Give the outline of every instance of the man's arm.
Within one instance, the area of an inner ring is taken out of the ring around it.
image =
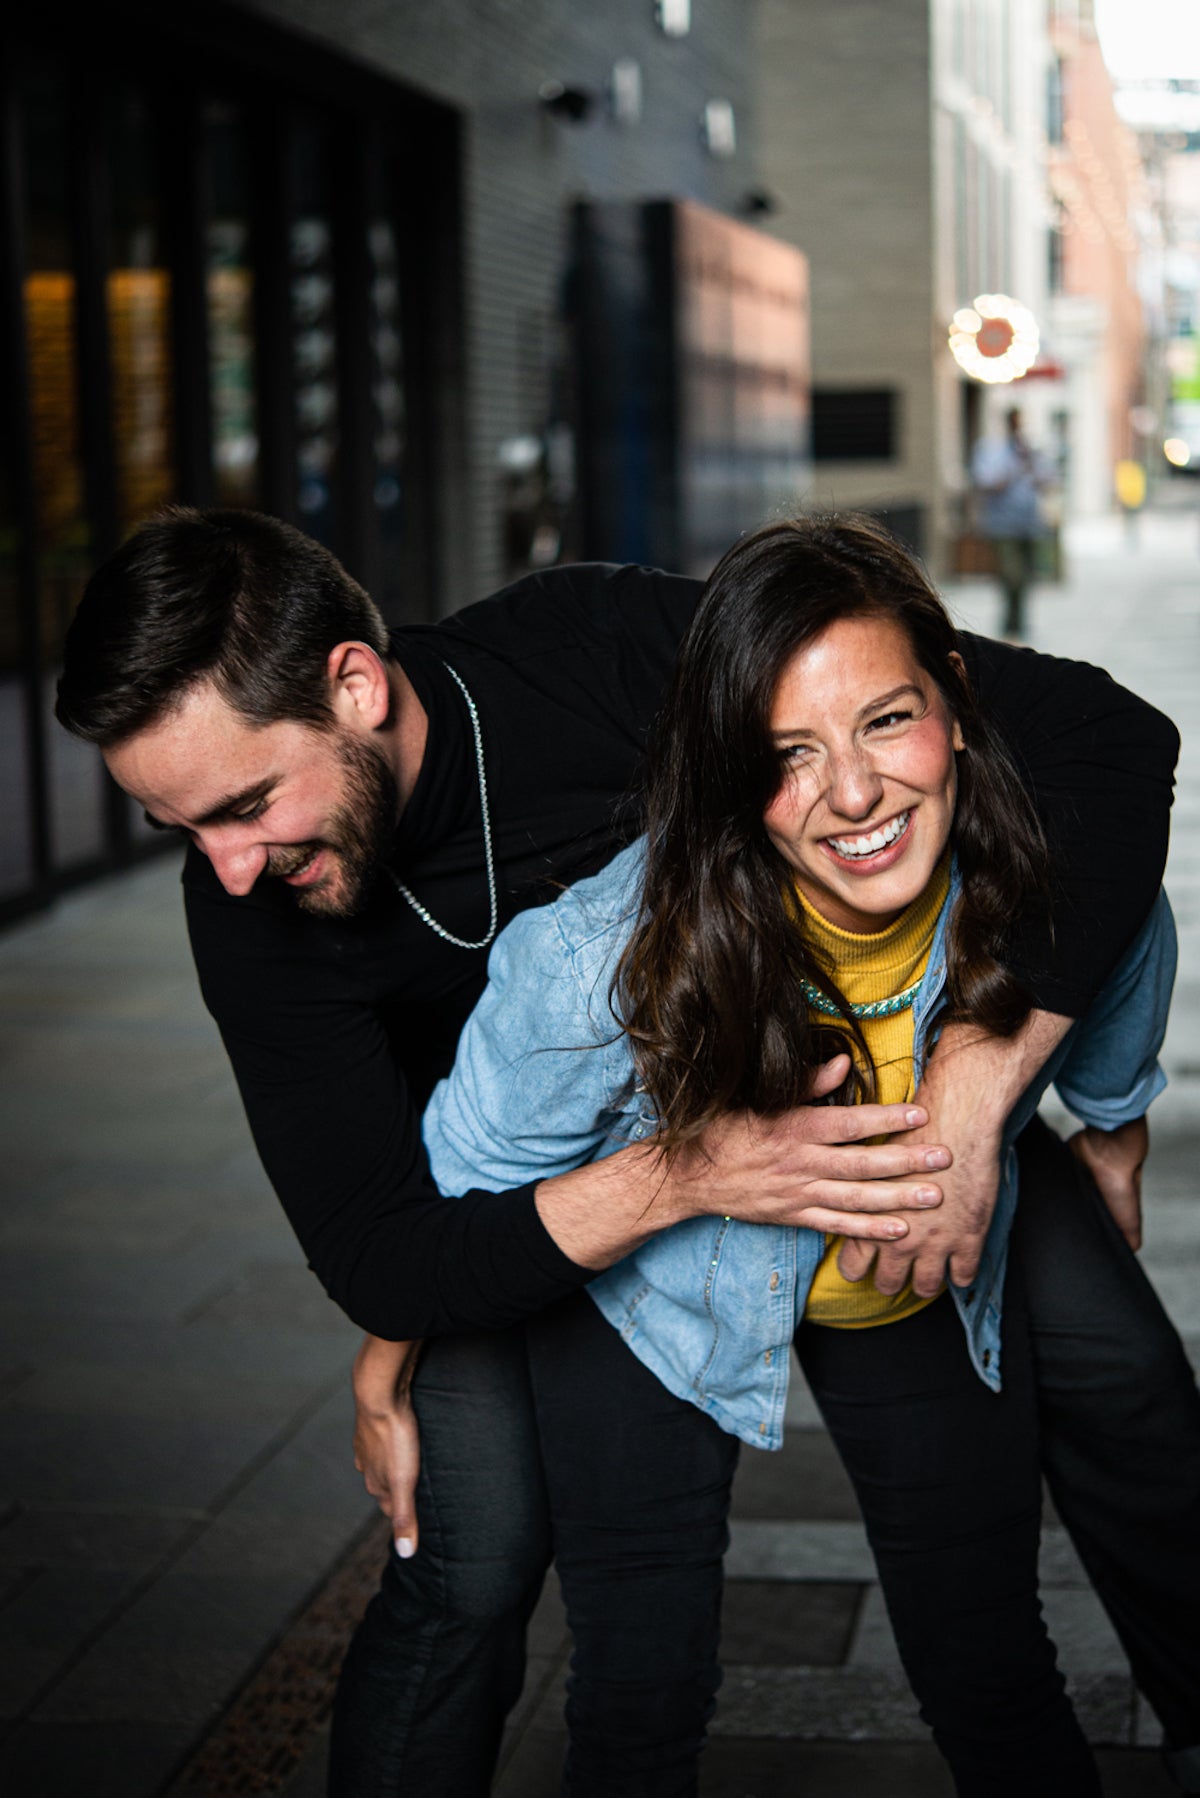
[[[380,1011],[361,996],[362,959],[344,948],[335,925],[324,934],[330,950],[316,957],[306,922],[261,906],[189,889],[188,912],[204,994],[222,1030],[263,1164],[315,1271],[351,1319],[377,1337],[403,1341],[461,1329],[501,1327],[554,1303],[678,1214],[683,1201],[639,1147],[625,1152],[625,1179],[593,1173],[536,1191],[536,1176],[455,1185],[456,1203],[447,1205],[430,1177],[415,1110]],[[905,1228],[895,1213],[929,1183],[925,1148],[853,1146],[873,1130],[905,1129],[904,1108],[876,1116],[826,1111],[737,1146],[731,1138],[712,1171],[708,1203],[713,1210],[790,1206],[792,1222],[813,1204],[821,1206],[817,1225],[890,1238]],[[775,1168],[775,1187],[760,1200],[749,1188],[769,1166]],[[698,1194],[706,1169],[690,1183]]]
[[[1051,893],[1048,908],[1034,897],[1005,940],[1003,960],[1026,984],[1040,1010],[1081,1018],[1149,916],[1163,879],[1179,736],[1170,720],[1096,667],[965,634],[964,655],[980,704],[1001,731],[1045,829],[1050,857]]]

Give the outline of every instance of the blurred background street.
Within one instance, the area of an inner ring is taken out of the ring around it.
[[[521,576],[573,559],[633,560],[703,575],[738,534],[776,512],[829,506],[870,511],[923,556],[964,624],[1105,666],[1176,719],[1185,737],[1169,879],[1182,961],[1148,1179],[1146,1263],[1194,1355],[1200,1347],[1200,310],[1200,13],[1165,0],[452,0],[114,0],[99,9],[43,0],[0,22],[0,369],[0,973],[4,1203],[0,1215],[0,1789],[7,1798],[176,1798],[322,1790],[328,1704],[345,1641],[373,1586],[387,1534],[351,1468],[348,1369],[357,1334],[308,1272],[252,1150],[229,1067],[195,987],[178,893],[178,855],[51,715],[65,632],[87,574],[163,503],[255,507],[299,526],[337,554],[395,628],[441,617]],[[726,1611],[726,1684],[704,1771],[705,1798],[908,1798],[950,1790],[899,1672],[852,1494],[799,1383],[782,1455],[743,1458]],[[1166,1794],[1153,1725],[1061,1530],[1047,1519],[1046,1608],[1111,1798]],[[529,1681],[506,1738],[498,1798],[553,1798],[567,1641],[552,1581],[534,1620]],[[1028,489],[1024,523],[996,515],[997,470],[1017,470]]]
[[[325,1712],[346,1634],[373,1587],[385,1541],[351,1466],[348,1367],[356,1334],[310,1276],[253,1155],[231,1076],[192,977],[173,862],[161,862],[92,887],[0,939],[7,1199],[1,1227],[4,1323],[0,1343],[0,1687],[12,1732],[0,1758],[0,1788],[22,1798],[137,1798],[282,1790],[294,1798],[322,1792]],[[784,1452],[742,1457],[724,1634],[728,1673],[704,1777],[707,1798],[763,1798],[780,1790],[887,1798],[950,1792],[896,1662],[851,1491],[797,1377]],[[1096,520],[1068,533],[1067,584],[1033,589],[1029,632],[1037,647],[1098,660],[1178,720],[1185,738],[1168,883],[1180,926],[1182,968],[1165,1058],[1172,1085],[1154,1109],[1145,1262],[1195,1355],[1200,1355],[1200,1251],[1195,1178],[1200,1140],[1200,520],[1181,509],[1148,514],[1133,547],[1116,519]],[[1153,1751],[1157,1733],[1060,1528],[1049,1522],[1044,1561],[1047,1612],[1090,1736],[1100,1746],[1109,1798],[1169,1792]],[[506,1744],[501,1798],[552,1798],[563,1745],[560,1717],[567,1644],[553,1580],[534,1623],[530,1677]],[[989,630],[999,604],[990,582],[960,583],[949,595],[963,623]]]

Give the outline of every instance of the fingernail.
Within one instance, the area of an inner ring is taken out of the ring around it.
[[[412,1540],[405,1536],[395,1537],[395,1546],[397,1554],[401,1559],[413,1558],[415,1552],[415,1548]]]
[[[917,1206],[933,1206],[940,1203],[942,1195],[937,1188],[920,1188],[916,1195]]]
[[[929,1151],[924,1158],[924,1163],[928,1169],[943,1169],[949,1165],[949,1153],[943,1149],[935,1149]]]
[[[909,1109],[905,1115],[907,1124],[911,1126],[920,1125],[926,1121],[926,1115],[924,1111],[919,1109]]]
[[[907,1228],[904,1224],[897,1222],[892,1222],[887,1227],[887,1235],[892,1238],[898,1238],[907,1234]]]

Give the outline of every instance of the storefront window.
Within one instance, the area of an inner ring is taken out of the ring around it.
[[[54,691],[64,635],[89,568],[91,552],[82,449],[77,316],[78,295],[71,228],[68,165],[68,113],[65,74],[56,66],[43,64],[28,69],[20,91],[27,239],[25,247],[25,313],[41,645],[45,674],[42,697],[47,733],[51,852],[56,866],[64,868],[99,857],[105,848],[102,766],[95,750],[66,736],[52,721]]]
[[[304,530],[325,544],[336,548],[337,521],[335,498],[339,431],[331,177],[328,129],[311,119],[300,122],[295,133],[297,209],[289,234],[293,393],[296,454],[296,501]]]
[[[210,212],[206,229],[206,294],[215,494],[219,505],[255,508],[260,502],[260,448],[257,410],[254,317],[254,271],[251,256],[251,164],[245,110],[222,101],[210,101],[204,108],[205,151],[210,193]]]
[[[119,531],[123,537],[146,516],[176,496],[171,331],[171,280],[164,248],[157,171],[162,163],[144,94],[124,85],[113,92],[107,111],[111,204],[107,290],[113,438]]]

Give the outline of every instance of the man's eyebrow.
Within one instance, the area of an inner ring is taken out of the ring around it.
[[[193,828],[220,822],[231,814],[250,808],[268,793],[277,783],[278,777],[273,774],[238,791],[224,796],[191,823]]]
[[[195,819],[178,825],[167,824],[153,816],[148,810],[143,812],[144,819],[151,828],[162,831],[175,829],[184,831],[220,822],[232,813],[251,808],[278,783],[278,776],[272,775],[239,791],[224,796],[203,814]]]

